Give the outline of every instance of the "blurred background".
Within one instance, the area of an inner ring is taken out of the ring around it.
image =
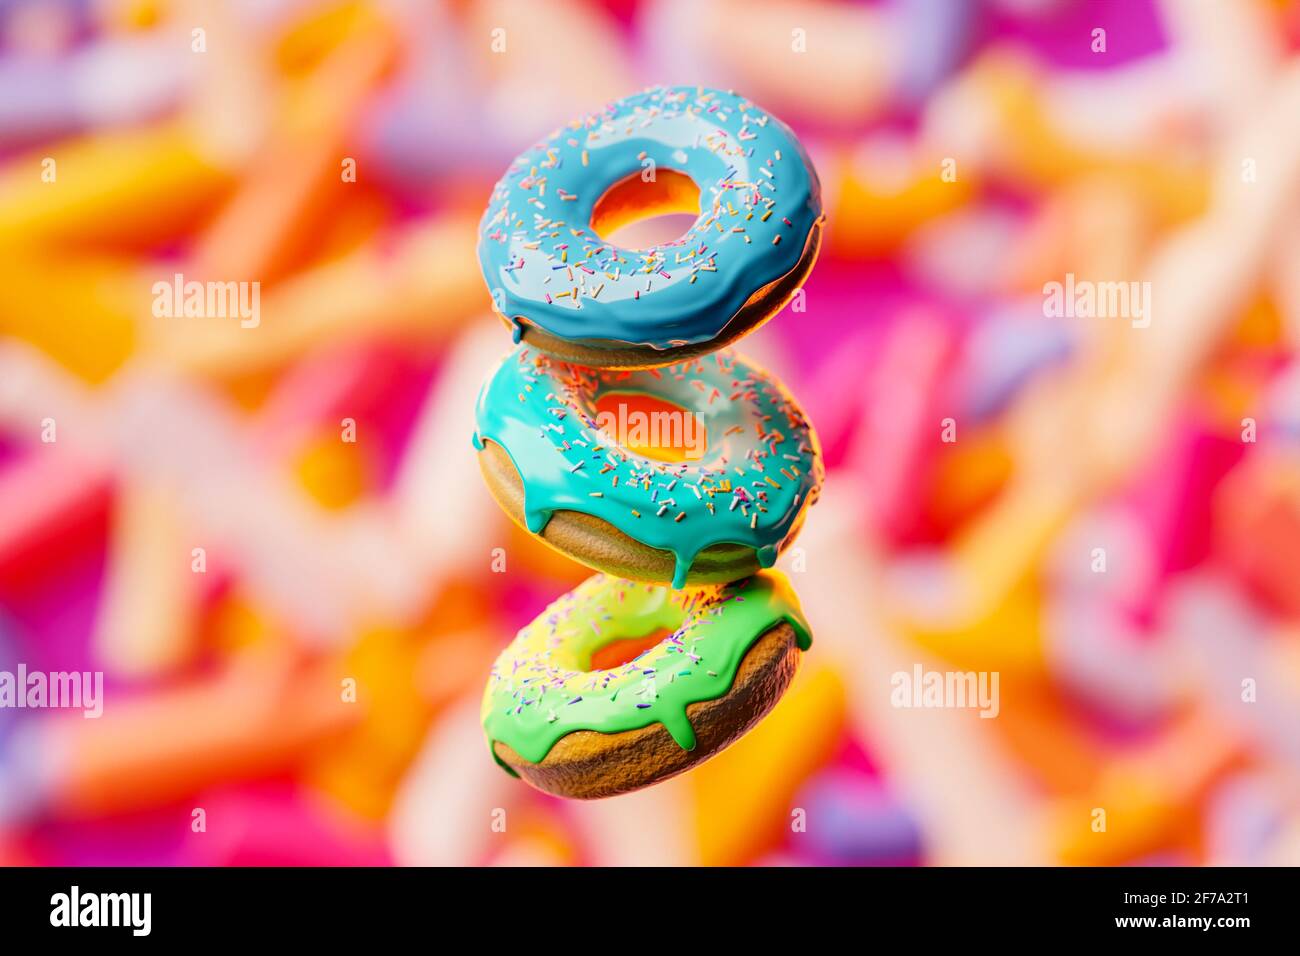
[[[1300,4],[1259,0],[882,0],[876,3],[649,0],[519,2],[3,0],[0,28],[0,670],[103,671],[103,713],[0,708],[0,862],[11,864],[1300,864]],[[804,602],[816,639],[786,699],[743,741],[694,771],[644,792],[593,804],[552,800],[504,774],[489,757],[478,720],[489,663],[521,626],[589,573],[514,529],[483,488],[470,442],[477,387],[510,345],[475,264],[476,225],[492,185],[514,155],[561,123],[654,82],[733,87],[788,122],[809,148],[824,186],[828,242],[800,301],[740,346],[782,376],[819,428],[828,470],[824,495],[783,564]],[[257,320],[160,314],[154,284],[186,280],[260,283]],[[998,675],[996,717],[971,708],[899,707],[898,678],[916,671]],[[1089,309],[1074,294],[1113,282],[1136,292],[1126,310]]]

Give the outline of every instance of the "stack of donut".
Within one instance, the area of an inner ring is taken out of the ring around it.
[[[474,443],[488,487],[510,517],[552,547],[600,572],[561,598],[522,631],[497,660],[484,695],[483,722],[492,754],[503,767],[544,791],[571,798],[598,798],[638,789],[687,769],[735,741],[768,712],[787,688],[811,636],[788,580],[770,567],[796,536],[824,476],[818,440],[805,415],[778,380],[726,346],[778,313],[796,292],[817,258],[823,218],[818,179],[805,152],[786,125],[735,93],[691,87],[659,87],[629,97],[563,127],[518,157],[495,188],[480,227],[478,255],[497,312],[512,329],[516,346],[480,390]],[[602,237],[629,220],[684,208],[699,216],[680,239],[642,249],[623,248]],[[656,415],[649,407],[670,409],[676,435],[703,428],[690,448],[630,440],[618,425]]]

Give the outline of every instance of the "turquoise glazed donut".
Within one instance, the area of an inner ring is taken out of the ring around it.
[[[799,530],[805,510],[819,495],[823,470],[818,441],[803,412],[776,378],[729,350],[664,368],[632,371],[598,370],[556,362],[523,345],[512,352],[483,387],[478,398],[475,441],[490,489],[512,517],[568,555],[601,571],[641,580],[670,581],[673,587],[734,580],[770,566]],[[667,462],[626,447],[629,418],[644,429],[673,428],[695,454]],[[630,415],[620,411],[639,396],[649,396],[679,411],[658,422],[636,407]],[[508,459],[485,457],[495,445]]]
[[[598,367],[640,367],[669,364],[730,342],[776,313],[793,294],[815,260],[823,217],[819,181],[804,151],[787,126],[735,93],[692,87],[657,87],[612,103],[602,111],[561,128],[517,158],[494,189],[479,228],[478,257],[497,310],[514,326],[515,336],[558,358]],[[682,173],[699,188],[699,217],[680,239],[637,251],[604,240],[593,228],[593,216],[605,194],[630,181],[663,180],[678,192]]]

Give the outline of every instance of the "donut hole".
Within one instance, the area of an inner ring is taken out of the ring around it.
[[[596,396],[594,403],[594,417],[598,427],[618,446],[637,455],[667,463],[699,460],[708,448],[707,429],[701,417],[677,404],[646,392],[612,390]]]
[[[666,628],[660,628],[644,636],[617,638],[601,646],[592,652],[587,670],[610,670],[621,666],[633,660],[646,651],[660,643],[672,634],[673,630]]]
[[[700,215],[700,189],[690,176],[673,170],[655,169],[653,181],[644,181],[641,171],[615,183],[596,201],[591,218],[592,229],[604,240],[626,249],[640,250],[681,240]]]

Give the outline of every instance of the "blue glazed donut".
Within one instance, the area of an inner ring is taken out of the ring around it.
[[[600,112],[568,124],[518,157],[495,187],[480,226],[478,256],[497,310],[514,326],[515,336],[558,358],[598,367],[639,367],[669,364],[731,342],[781,310],[815,261],[823,218],[819,181],[803,148],[784,124],[735,93],[691,87],[658,87],[617,101]],[[629,182],[665,182],[658,192],[680,194],[683,174],[699,189],[699,216],[680,239],[641,250],[625,249],[601,238],[592,223],[602,204]]]

